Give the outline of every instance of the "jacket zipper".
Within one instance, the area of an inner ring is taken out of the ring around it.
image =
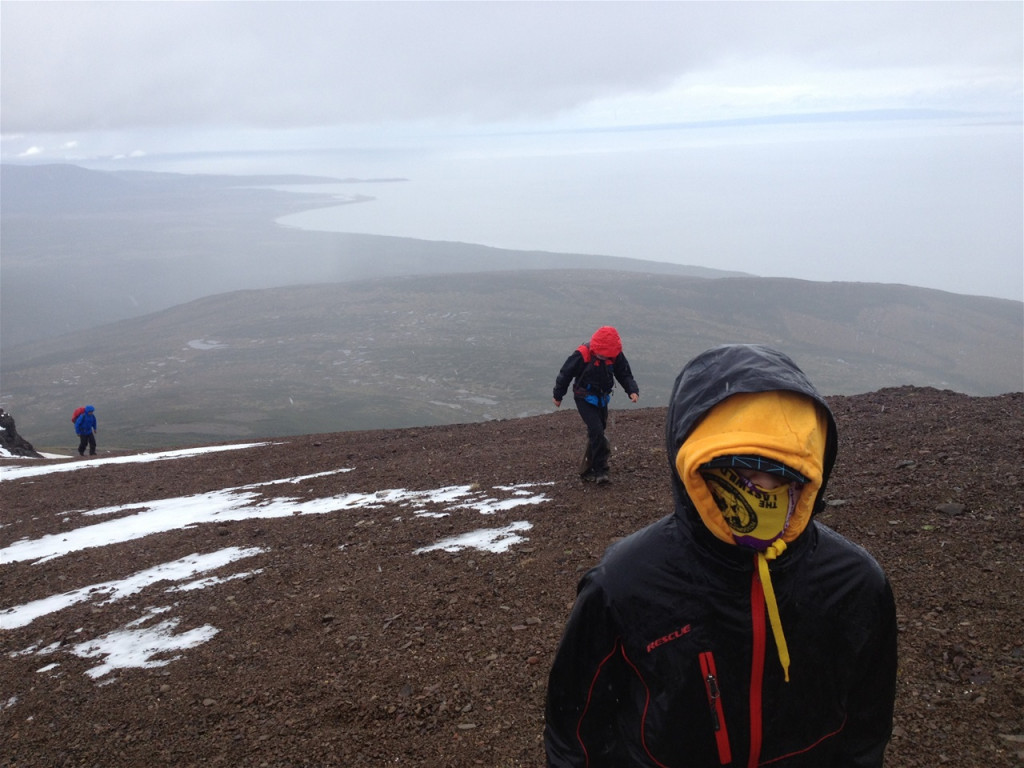
[[[732,762],[731,751],[724,713],[713,654],[709,651],[700,653],[699,658],[714,729],[720,765],[726,765]]]

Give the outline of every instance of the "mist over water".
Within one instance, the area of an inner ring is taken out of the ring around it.
[[[190,173],[297,173],[353,180],[342,184],[285,187],[291,191],[332,192],[345,204],[283,217],[279,223],[298,228],[473,243],[503,248],[621,256],[820,281],[901,283],[962,293],[1024,300],[1024,232],[1005,223],[1022,219],[1020,126],[1014,125],[962,125],[948,121],[895,121],[849,124],[678,127],[545,135],[484,135],[393,141],[390,146],[302,152],[220,154],[138,159],[134,167]]]

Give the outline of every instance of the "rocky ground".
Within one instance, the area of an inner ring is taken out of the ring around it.
[[[612,412],[613,482],[607,486],[582,485],[574,477],[583,427],[571,409],[528,419],[383,432],[339,433],[288,439],[276,445],[147,464],[123,464],[0,482],[0,547],[78,527],[82,510],[143,502],[349,467],[352,472],[323,476],[272,493],[322,497],[347,492],[470,484],[482,488],[542,482],[547,501],[529,508],[431,518],[386,506],[201,525],[65,555],[48,562],[0,562],[0,610],[120,577],[193,553],[231,546],[264,548],[249,576],[174,596],[180,630],[213,624],[220,632],[161,667],[122,670],[95,680],[84,673],[96,662],[60,651],[138,620],[141,610],[160,601],[159,584],[119,601],[90,600],[0,632],[0,766],[137,768],[163,766],[541,766],[545,679],[580,576],[612,541],[671,511],[661,408],[636,408]],[[823,521],[871,551],[890,575],[896,593],[901,633],[897,713],[886,765],[892,768],[1020,766],[1024,761],[1024,461],[1024,399],[1021,394],[976,398],[930,389],[902,388],[831,400],[840,426],[841,448]],[[415,549],[460,533],[526,519],[533,525],[510,550],[412,553]],[[47,648],[61,666],[46,672],[37,648]]]

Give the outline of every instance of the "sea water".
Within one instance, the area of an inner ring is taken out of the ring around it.
[[[290,227],[481,244],[506,249],[619,256],[810,280],[901,283],[971,294],[1024,299],[1020,125],[960,124],[956,119],[761,125],[659,126],[616,131],[446,136],[329,150],[185,157],[162,169],[190,172],[307,174],[344,180],[339,183],[290,186],[285,189],[337,195],[339,205],[286,216],[278,221]]]

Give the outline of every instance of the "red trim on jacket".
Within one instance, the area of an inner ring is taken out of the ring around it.
[[[602,671],[605,665],[616,653],[619,647],[619,641],[617,640],[612,649],[600,662],[595,670],[592,680],[588,689],[586,701],[576,726],[576,737],[585,758],[585,764],[589,766],[590,762],[590,757],[582,737],[581,732],[582,724],[589,710],[593,695],[593,692]]]
[[[765,761],[762,765],[769,765],[785,759],[811,751],[827,740],[837,735],[843,731],[845,727],[847,718],[844,717],[842,724],[834,731],[825,735],[806,747]]]
[[[758,569],[754,567],[751,588],[752,650],[750,684],[750,699],[749,703],[750,715],[750,738],[748,762],[748,768],[757,768],[763,739],[762,704],[763,679],[766,650],[766,632],[765,601],[763,587],[760,581]]]
[[[646,721],[650,703],[650,690],[643,677],[636,665],[631,661],[626,653],[624,646],[620,645],[622,657],[643,685],[645,693],[645,699],[641,721],[640,734],[641,743],[645,752],[651,760],[654,763],[661,768],[669,768],[656,759],[650,751],[646,743]]]
[[[645,694],[645,700],[641,719],[640,740],[647,755],[659,768],[669,768],[656,759],[647,747],[645,736],[645,725],[650,703],[650,690],[638,668],[629,658],[620,640],[616,640],[614,647],[598,664],[588,689],[587,699],[576,726],[576,737],[585,758],[585,765],[590,766],[590,757],[581,734],[582,725],[589,710],[596,684],[606,664],[618,653],[637,676],[644,688]]]

